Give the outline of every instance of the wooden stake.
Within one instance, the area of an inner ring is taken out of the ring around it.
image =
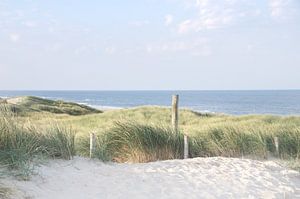
[[[90,158],[93,158],[94,153],[95,149],[96,138],[95,133],[90,133]]]
[[[180,95],[173,95],[172,98],[172,126],[175,132],[178,133],[178,116],[179,116],[178,112],[179,96]],[[184,159],[187,159],[189,155],[188,137],[189,136],[184,135]]]
[[[179,95],[173,95],[172,98],[172,125],[175,132],[178,132],[178,107]]]
[[[189,157],[189,149],[188,140],[188,136],[186,135],[184,135],[184,159],[190,158]]]
[[[279,155],[279,142],[278,137],[274,137],[274,142],[276,150],[276,155]]]

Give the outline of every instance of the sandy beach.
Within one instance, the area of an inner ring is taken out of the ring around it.
[[[210,158],[199,158],[184,160],[173,160],[149,163],[137,164],[129,164],[103,163],[97,160],[92,160],[79,157],[75,157],[72,161],[57,160],[53,160],[44,165],[37,167],[37,174],[32,177],[30,181],[19,181],[12,179],[5,179],[3,183],[17,190],[13,198],[60,199],[72,198],[73,199],[122,198],[250,198],[300,198],[300,176],[298,172],[284,168],[272,161],[264,162],[246,159],[224,158],[220,157]]]
[[[173,0],[99,1],[66,1],[0,0],[0,199],[189,199],[300,199],[300,0],[225,0],[221,1],[203,0]]]

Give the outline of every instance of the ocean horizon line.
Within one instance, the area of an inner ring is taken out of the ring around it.
[[[23,92],[33,92],[37,91],[38,92],[42,91],[51,92],[53,91],[58,92],[70,92],[68,91],[74,92],[78,91],[79,92],[120,92],[130,92],[149,91],[149,92],[153,91],[157,92],[158,91],[164,91],[162,92],[169,91],[176,91],[180,92],[189,91],[187,92],[196,91],[216,91],[220,92],[225,91],[300,91],[300,89],[198,89],[200,90],[194,89],[167,89],[169,90],[160,89],[154,90],[156,89],[135,89],[129,90],[131,89],[125,90],[92,90],[94,89],[88,90],[89,89],[85,90],[67,89],[60,89],[56,90],[50,89],[51,90],[46,89],[38,90],[33,89],[31,90],[21,90],[23,89],[17,90],[19,89],[13,90],[10,89],[6,90],[1,90],[0,88],[0,93],[1,91],[6,92],[12,91]]]

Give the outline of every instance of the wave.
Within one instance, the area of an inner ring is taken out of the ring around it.
[[[108,106],[94,105],[88,105],[88,106],[101,110],[116,110],[123,109],[123,107]]]

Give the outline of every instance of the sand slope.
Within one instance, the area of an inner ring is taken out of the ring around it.
[[[99,161],[76,157],[75,159],[70,161],[56,160],[49,163],[38,168],[38,175],[32,177],[31,181],[27,181],[6,180],[6,184],[21,190],[18,194],[18,198],[23,198],[20,196],[26,196],[30,198],[45,199],[64,199],[68,198],[73,199],[119,198],[231,198],[300,198],[300,177],[298,172],[285,169],[272,162],[262,162],[244,159],[223,158],[219,157],[213,158],[199,158],[184,160],[174,160],[142,164],[113,164],[115,163],[104,164]]]

